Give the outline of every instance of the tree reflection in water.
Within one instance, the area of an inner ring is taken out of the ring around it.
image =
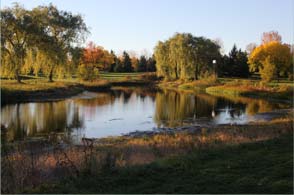
[[[204,93],[193,94],[170,90],[158,90],[154,88],[137,88],[117,87],[111,91],[96,93],[85,92],[79,96],[56,102],[28,103],[8,105],[3,106],[1,110],[2,120],[2,124],[8,128],[8,140],[18,140],[23,139],[28,136],[41,136],[46,135],[52,132],[62,133],[73,139],[78,139],[84,136],[97,137],[102,137],[122,134],[137,130],[151,130],[155,127],[175,127],[193,124],[206,123],[222,124],[239,123],[245,123],[249,120],[251,116],[257,113],[271,111],[275,109],[287,108],[288,105],[280,103],[272,103],[265,100],[241,97],[219,96],[214,96]]]
[[[68,134],[73,133],[73,129],[80,130],[84,128],[83,118],[81,118],[78,107],[72,102],[67,102],[61,101],[59,102],[33,103],[29,103],[10,105],[4,107],[1,111],[2,121],[7,128],[8,132],[7,138],[10,142],[10,140],[18,140],[23,139],[28,136],[40,136],[45,135],[52,132],[59,133],[64,133]]]

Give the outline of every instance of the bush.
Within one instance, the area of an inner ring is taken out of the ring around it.
[[[83,80],[86,81],[92,81],[98,78],[99,78],[99,71],[94,65],[90,64],[81,64],[78,68],[78,77]]]

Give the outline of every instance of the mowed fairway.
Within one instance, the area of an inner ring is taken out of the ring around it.
[[[144,74],[142,73],[114,73],[104,72],[100,72],[99,76],[100,76],[101,79],[114,80],[130,79],[135,80],[133,79],[138,79],[140,75]]]

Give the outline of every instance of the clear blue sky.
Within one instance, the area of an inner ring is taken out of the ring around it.
[[[284,42],[293,43],[293,24],[294,0],[78,0],[2,0],[1,7],[11,6],[13,2],[20,2],[24,7],[29,9],[38,5],[46,5],[51,2],[60,9],[82,14],[86,23],[90,28],[91,34],[88,39],[108,49],[112,49],[117,52],[124,50],[133,50],[139,52],[146,49],[152,52],[154,47],[159,40],[164,40],[170,37],[176,32],[189,32],[197,36],[204,36],[211,39],[220,38],[223,40],[225,51],[228,52],[235,43],[244,50],[250,42],[260,43],[260,37],[263,32],[274,30],[278,31],[281,35]]]

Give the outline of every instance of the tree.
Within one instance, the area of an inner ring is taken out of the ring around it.
[[[96,46],[93,42],[89,42],[87,46],[83,51],[82,63],[80,64],[79,69],[79,76],[84,80],[89,80],[93,81],[95,76],[97,79],[98,77],[99,71],[99,67],[101,67],[101,64],[102,58],[104,54],[102,47]]]
[[[108,70],[112,67],[110,67],[114,62],[115,57],[114,57],[112,53],[110,53],[106,50],[103,49],[103,54],[101,60],[100,59],[102,66],[102,70]]]
[[[260,70],[260,74],[263,81],[267,82],[271,81],[274,77],[276,70],[276,68],[275,63],[274,65],[271,61],[271,59],[269,55],[267,58],[266,56],[266,59],[262,62],[263,66]]]
[[[131,56],[132,69],[136,72],[140,71],[139,70],[139,62],[138,57],[137,59],[134,55],[132,58]]]
[[[72,76],[76,71],[77,71],[79,66],[81,63],[83,56],[83,48],[79,47],[72,47],[73,48],[70,48],[69,54],[69,58],[68,62],[69,64],[69,70]]]
[[[139,60],[138,65],[138,72],[146,72],[147,70],[147,61],[146,57],[142,55]]]
[[[263,44],[256,48],[255,49],[251,54],[248,61],[250,65],[250,71],[253,72],[257,72],[261,73],[261,72],[264,68],[265,62],[267,66],[271,65],[276,67],[272,69],[275,71],[275,77],[280,78],[278,77],[287,74],[287,70],[288,72],[291,64],[291,55],[290,46],[286,44],[283,44],[279,42],[274,41],[264,44]],[[269,69],[268,67],[265,69]],[[271,59],[266,59],[269,58]]]
[[[111,50],[110,55],[111,55],[113,60],[109,67],[109,71],[108,69],[109,72],[114,72],[115,67],[116,65],[117,57],[114,52],[115,51]]]
[[[123,54],[122,67],[124,72],[131,72],[133,71],[132,66],[131,60],[130,57],[126,51],[124,51]]]
[[[146,71],[151,72],[155,72],[156,70],[156,62],[154,58],[154,54],[153,56],[148,58],[147,62],[147,66]]]
[[[47,6],[40,6],[32,10],[35,18],[38,18],[38,22],[41,27],[46,35],[44,37],[45,43],[41,48],[52,61],[47,69],[49,81],[53,82],[53,75],[56,68],[59,64],[61,66],[65,64],[67,57],[67,55],[73,45],[84,41],[84,36],[88,31],[83,19],[80,15],[75,15],[70,12],[58,10],[54,5],[50,4]]]
[[[277,42],[281,43],[282,42],[282,38],[281,37],[277,31],[272,31],[268,32],[264,32],[261,39],[262,44],[266,44],[274,41]]]
[[[124,70],[123,71],[122,61],[117,57],[116,56],[115,61],[114,72],[123,72]]]
[[[81,64],[78,68],[78,77],[85,81],[92,81],[98,78],[99,76],[99,72],[98,68],[97,68],[91,64]]]
[[[251,43],[246,46],[246,50],[247,54],[249,54],[250,55],[254,50],[257,46],[257,44],[255,43]]]
[[[198,79],[200,75],[206,72],[212,72],[213,67],[212,60],[220,59],[219,46],[215,43],[209,39],[202,37],[195,37],[188,33],[177,33],[172,37],[168,40],[164,42],[159,42],[156,47],[154,53],[156,64],[157,75],[165,77],[165,79]]]
[[[229,56],[225,55],[224,54],[221,65],[218,68],[219,74],[223,76],[236,77],[248,77],[249,75],[249,66],[247,62],[248,61],[247,54],[248,53],[244,52],[240,49],[238,50],[236,45],[234,44],[233,48],[231,50],[228,55]]]
[[[27,52],[28,47],[37,43],[39,38],[42,36],[39,28],[33,20],[31,12],[26,10],[18,4],[15,4],[14,7],[1,10],[1,60],[3,69],[2,74],[9,77],[13,76],[17,81],[17,82],[21,82],[20,73],[21,69],[24,64],[24,60]]]

